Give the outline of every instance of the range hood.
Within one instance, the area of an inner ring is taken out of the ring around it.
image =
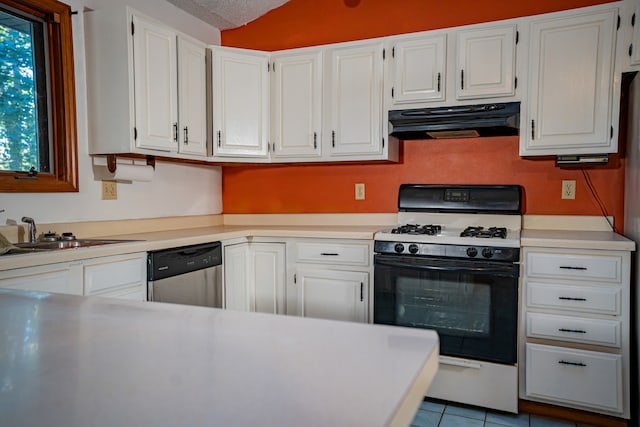
[[[520,102],[511,102],[509,103],[499,103],[429,108],[398,110],[389,111],[389,134],[401,140],[423,139],[459,138],[518,135],[519,126]]]

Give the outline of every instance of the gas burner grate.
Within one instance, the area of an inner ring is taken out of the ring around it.
[[[460,237],[465,237],[488,238],[500,238],[505,239],[507,235],[507,229],[504,227],[491,227],[487,229],[483,227],[477,226],[470,226],[461,232]]]
[[[423,235],[436,235],[440,233],[443,228],[439,225],[434,225],[432,224],[426,225],[410,224],[406,224],[392,229],[391,234],[400,234]]]

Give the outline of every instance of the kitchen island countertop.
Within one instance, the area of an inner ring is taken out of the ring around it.
[[[13,426],[122,426],[126,425],[167,426],[252,426],[392,426],[409,424],[437,370],[438,360],[438,340],[436,332],[417,329],[219,310],[209,308],[4,290],[0,290],[0,402],[3,422]]]

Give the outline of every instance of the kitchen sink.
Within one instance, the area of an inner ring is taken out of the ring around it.
[[[77,239],[67,241],[63,240],[51,241],[27,242],[13,244],[6,252],[7,255],[14,254],[20,254],[51,251],[66,249],[92,247],[113,244],[131,242],[137,241],[135,240],[105,239]]]

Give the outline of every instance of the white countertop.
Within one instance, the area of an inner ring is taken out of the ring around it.
[[[558,230],[548,230],[524,229],[521,233],[521,246],[526,247],[566,248],[575,249],[591,249],[612,250],[635,251],[635,242],[619,234],[609,231]]]
[[[220,225],[216,226],[127,234],[98,236],[95,238],[138,240],[130,242],[83,248],[77,248],[26,254],[0,256],[0,271],[46,264],[58,263],[106,256],[148,251],[247,237],[302,238],[332,238],[345,239],[372,240],[375,233],[383,227],[379,225],[365,225],[361,226],[347,225],[322,225],[318,226],[300,225],[281,226],[275,225],[262,226],[250,225]]]
[[[438,340],[436,332],[417,329],[230,311],[200,307],[0,290],[0,410],[3,424],[14,426],[212,426],[396,426],[409,424],[437,370],[438,362]]]

